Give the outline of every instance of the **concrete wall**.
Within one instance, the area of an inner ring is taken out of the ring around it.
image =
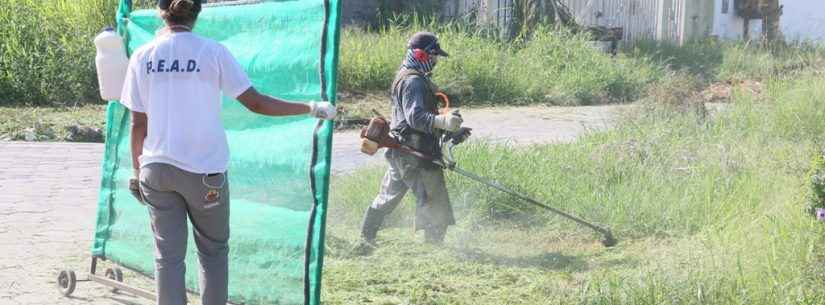
[[[744,20],[736,16],[736,13],[734,5],[735,0],[715,0],[714,13],[714,35],[724,39],[743,39]],[[757,22],[751,22],[751,26],[759,23]]]
[[[682,0],[684,3],[684,16],[682,16],[683,23],[681,24],[682,28],[682,34],[678,43],[682,44],[688,41],[700,40],[709,37],[713,33],[714,11],[714,1],[710,0]]]
[[[357,24],[372,23],[376,21],[379,8],[382,1],[387,7],[391,7],[402,11],[409,12],[416,10],[416,8],[428,8],[437,7],[438,2],[442,3],[440,15],[444,17],[460,17],[471,12],[477,11],[480,7],[484,7],[485,2],[494,0],[418,0],[414,1],[392,0],[343,0],[342,5],[342,23],[346,25],[353,24]]]
[[[784,5],[784,13],[781,17],[781,29],[786,38],[790,40],[825,40],[825,1],[821,0],[787,0],[779,2]]]
[[[621,27],[624,31],[624,40],[653,39],[656,37],[657,15],[659,12],[660,0],[590,0],[586,1],[578,0],[563,0],[562,2],[568,7],[578,23],[589,26]]]
[[[781,18],[781,30],[786,39],[790,41],[799,40],[816,40],[821,41],[825,40],[825,0],[780,0],[780,4],[784,6]],[[730,39],[742,39],[744,31],[744,20],[736,15],[733,6],[734,0],[715,0],[714,10],[715,14],[713,33],[721,38]],[[750,21],[749,26],[750,38],[758,38],[761,34],[761,20],[755,19]],[[727,5],[728,11],[723,10]]]
[[[693,40],[701,39],[711,34],[713,27],[713,0],[562,0],[576,17],[577,22],[583,25],[592,26],[620,27],[624,28],[624,39],[628,41],[643,39],[654,39],[673,42],[681,44]]]

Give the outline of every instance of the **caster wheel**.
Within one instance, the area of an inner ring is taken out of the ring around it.
[[[59,273],[57,280],[57,285],[59,290],[61,294],[68,297],[73,293],[76,287],[77,281],[74,271],[68,270],[64,270]]]
[[[105,277],[111,280],[113,280],[119,282],[123,282],[123,274],[121,269],[119,268],[107,268],[104,274]],[[112,292],[117,294],[118,290],[118,289],[113,287]]]

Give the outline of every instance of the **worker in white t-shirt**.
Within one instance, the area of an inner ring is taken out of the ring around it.
[[[161,305],[186,304],[184,259],[187,245],[187,215],[191,220],[201,268],[201,296],[203,305],[226,305],[228,282],[229,193],[226,173],[229,156],[227,140],[220,117],[221,94],[235,98],[252,112],[273,116],[309,114],[322,119],[334,119],[336,108],[327,102],[292,103],[258,93],[239,64],[223,45],[192,33],[192,28],[201,9],[201,0],[158,0],[159,13],[167,25],[154,40],[135,51],[131,57],[120,103],[132,110],[131,147],[135,178],[130,183],[131,191],[148,206],[155,240],[157,303]]]

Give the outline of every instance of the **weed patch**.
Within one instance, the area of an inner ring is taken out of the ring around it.
[[[24,1],[0,1],[0,50],[0,105],[22,104],[44,106],[75,106],[86,103],[99,101],[95,71],[95,48],[92,40],[105,25],[114,23],[114,16],[116,1],[100,0],[71,0],[37,1],[28,0]]]
[[[792,80],[777,78],[765,80],[765,90],[759,97],[746,90],[735,90],[730,108],[709,118],[654,103],[613,130],[586,136],[573,143],[515,148],[478,142],[459,148],[457,158],[460,167],[492,178],[551,205],[612,227],[620,242],[617,248],[609,250],[599,247],[594,233],[453,174],[446,176],[460,224],[451,230],[446,249],[419,252],[411,230],[412,202],[407,202],[396,212],[378,241],[387,245],[360,267],[358,257],[332,257],[327,281],[334,287],[356,268],[369,269],[357,276],[367,282],[384,278],[381,274],[395,274],[430,279],[420,283],[405,281],[384,283],[385,290],[369,292],[356,281],[344,293],[326,292],[334,304],[350,297],[386,297],[397,303],[421,300],[419,304],[812,304],[825,300],[818,288],[822,285],[822,226],[805,212],[810,179],[811,157],[818,154],[825,139],[825,108],[820,101],[825,97],[825,78],[809,74]],[[382,168],[373,168],[333,180],[331,200],[333,219],[347,219],[330,225],[346,239],[355,240],[358,217],[377,192]],[[441,293],[427,282],[467,283],[450,287],[451,293]],[[462,277],[482,269],[480,261],[498,267],[477,277]]]
[[[97,132],[105,130],[105,119],[106,105],[86,105],[78,107],[28,107],[24,106],[6,107],[0,107],[0,115],[3,119],[0,123],[0,140],[27,141],[68,141],[99,142],[103,141],[104,132]]]
[[[656,80],[662,72],[650,62],[624,56],[612,57],[595,49],[586,35],[544,29],[536,31],[532,40],[520,43],[506,43],[487,36],[484,32],[457,25],[429,25],[415,24],[408,26],[392,25],[373,33],[353,28],[343,29],[340,81],[343,89],[356,91],[373,90],[386,91],[401,63],[407,39],[416,31],[429,30],[438,33],[443,47],[450,52],[451,56],[440,61],[434,75],[436,81],[444,90],[466,101],[465,105],[504,104],[512,105],[538,103],[565,105],[592,104],[633,101],[640,96],[647,84]]]

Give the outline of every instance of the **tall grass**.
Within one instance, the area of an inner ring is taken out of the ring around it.
[[[634,263],[574,272],[575,281],[545,294],[550,304],[817,304],[825,299],[821,290],[823,269],[823,228],[805,212],[810,160],[825,142],[825,77],[805,73],[794,80],[768,79],[762,96],[738,91],[730,108],[709,118],[690,112],[675,112],[655,106],[633,117],[611,132],[589,135],[572,144],[531,146],[523,149],[479,143],[461,148],[458,157],[460,167],[495,179],[554,206],[609,225],[624,244],[610,253],[586,248],[579,255],[590,258],[594,266],[609,266],[614,261]],[[505,252],[517,253],[523,248],[547,247],[570,240],[586,239],[592,233],[456,175],[448,175],[448,182],[461,224],[455,231],[469,230],[482,235],[483,223],[499,229],[506,222],[541,227],[530,233],[548,236],[543,244],[507,240]],[[336,213],[356,218],[377,191],[379,168],[338,179],[333,184],[333,206],[338,206]],[[391,226],[405,225],[411,217],[409,204],[392,219]],[[452,304],[486,304],[467,301]]]
[[[825,48],[814,44],[804,43],[798,43],[788,46],[769,49],[760,47],[746,42],[737,42],[707,40],[691,42],[683,46],[679,46],[653,41],[640,41],[629,46],[623,51],[629,56],[647,58],[662,67],[667,67],[672,70],[683,71],[700,77],[707,82],[726,81],[734,82],[745,80],[763,80],[778,76],[789,75],[799,71],[809,69],[813,66],[822,68],[825,64]]]
[[[759,81],[779,76],[788,76],[811,67],[825,67],[825,48],[814,45],[801,44],[779,49],[766,49],[740,42],[698,41],[679,46],[651,41],[641,41],[630,44],[614,57],[596,50],[586,34],[573,34],[566,31],[538,29],[530,41],[503,42],[483,29],[457,24],[440,25],[430,22],[400,20],[373,32],[352,28],[344,29],[341,49],[342,53],[340,78],[343,89],[352,91],[387,90],[401,62],[407,39],[416,31],[425,30],[436,32],[440,37],[442,46],[453,56],[441,60],[434,74],[434,80],[446,91],[462,98],[468,104],[527,104],[538,103],[562,105],[576,105],[634,101],[645,96],[675,71],[693,76],[702,84],[717,82]]]
[[[414,32],[422,30],[434,31],[439,35],[442,45],[452,56],[441,60],[434,73],[435,81],[448,92],[461,97],[470,104],[517,104],[540,103],[569,105],[632,101],[639,97],[646,86],[657,79],[662,71],[645,59],[639,60],[624,56],[612,57],[597,50],[586,35],[543,29],[537,30],[532,40],[519,43],[505,43],[476,28],[458,25],[432,25],[413,23],[409,26],[391,25],[376,32],[367,32],[354,28],[348,28],[343,31],[340,79],[344,90],[387,90],[401,62],[406,42]]]
[[[9,0],[1,0],[0,5],[0,90],[0,105],[16,104],[45,105],[72,105],[99,100],[95,97],[97,87],[94,66],[95,51],[92,39],[105,25],[114,23],[115,0],[52,0],[48,1],[26,0],[13,1]]]
[[[681,47],[644,41],[633,44],[614,57],[596,50],[586,35],[547,29],[537,29],[530,41],[503,42],[489,29],[458,23],[438,24],[434,18],[397,16],[388,19],[390,24],[368,31],[353,27],[343,28],[339,77],[342,89],[352,91],[387,91],[403,56],[406,42],[415,31],[424,30],[436,32],[452,56],[441,61],[435,72],[435,80],[444,89],[468,104],[508,105],[538,103],[564,105],[594,104],[633,101],[643,97],[673,70],[685,71],[698,76],[705,82],[765,79],[774,75],[791,73],[812,65],[824,66],[825,49],[810,45],[770,51],[740,43],[704,41]],[[0,105],[17,104],[40,105],[70,105],[98,101],[94,69],[94,48],[91,41],[103,26],[114,22],[115,0],[88,0],[20,1],[0,0]],[[154,6],[154,0],[135,1],[135,7],[146,8]]]

